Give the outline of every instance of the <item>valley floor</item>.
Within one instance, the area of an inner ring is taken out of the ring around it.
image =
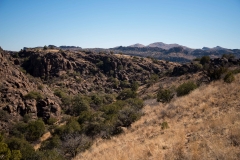
[[[236,74],[234,83],[229,84],[219,81],[213,82],[208,85],[201,86],[186,96],[174,99],[168,104],[164,104],[160,103],[153,106],[145,106],[143,110],[144,115],[128,129],[124,129],[125,133],[107,140],[100,139],[96,140],[92,147],[88,150],[78,155],[75,160],[81,159],[96,160],[144,160],[148,159],[155,160],[190,159],[188,160],[199,159],[240,159],[240,78],[240,74]]]

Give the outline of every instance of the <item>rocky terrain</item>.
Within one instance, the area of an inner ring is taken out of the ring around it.
[[[151,57],[147,58],[120,54],[113,52],[99,52],[88,50],[64,50],[50,47],[52,48],[43,48],[25,49],[18,52],[5,51],[0,49],[0,120],[0,126],[1,134],[0,145],[8,145],[12,157],[15,153],[15,149],[23,159],[42,159],[52,157],[55,159],[70,159],[74,157],[79,153],[89,148],[98,138],[109,139],[113,136],[121,133],[134,122],[141,118],[142,112],[142,108],[144,104],[154,106],[160,92],[165,94],[170,98],[161,97],[159,101],[165,100],[169,101],[173,98],[177,98],[180,95],[176,92],[181,84],[188,83],[195,88],[226,77],[226,81],[231,81],[232,74],[239,73],[239,68],[240,60],[227,52],[220,58],[211,59],[207,55],[188,63],[182,64],[162,60],[158,60]],[[186,52],[182,47],[168,49],[168,52]],[[132,51],[148,50],[148,48],[130,47]],[[152,47],[153,50],[160,51],[167,51],[160,48]],[[167,91],[161,92],[164,88]]]
[[[209,56],[213,58],[218,58],[222,56],[224,54],[232,54],[236,56],[236,57],[240,57],[240,50],[238,49],[227,49],[219,47],[212,48],[208,48],[204,47],[203,49],[191,49],[186,47],[180,46],[167,48],[165,47],[159,47],[154,45],[145,47],[134,47],[136,46],[122,47],[122,46],[110,49],[117,53],[121,52],[125,54],[130,55],[145,57],[150,57],[158,59],[171,61],[178,62],[189,62],[194,59],[197,58],[204,56]]]

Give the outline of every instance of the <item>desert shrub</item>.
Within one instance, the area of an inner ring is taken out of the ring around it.
[[[47,120],[47,124],[52,125],[57,122],[57,119],[53,117],[51,117]]]
[[[135,98],[137,96],[136,92],[135,92],[130,89],[125,89],[121,92],[120,93],[117,98],[117,99],[121,100],[125,100],[129,98]]]
[[[179,88],[176,89],[177,95],[178,96],[183,96],[188,94],[193,90],[197,88],[197,86],[194,82],[190,81],[185,83],[184,83],[177,87]]]
[[[126,88],[130,87],[130,83],[126,80],[122,81],[120,81],[120,87],[122,88]]]
[[[107,104],[114,102],[115,98],[115,96],[111,94],[106,94],[107,95],[104,95],[103,101],[106,105]]]
[[[43,50],[47,50],[49,48],[45,45],[43,48]]]
[[[54,92],[54,94],[60,98],[61,98],[61,100],[63,104],[63,105],[67,106],[71,105],[71,96],[67,95],[66,92],[60,89],[56,89]]]
[[[101,105],[103,102],[103,98],[100,96],[95,94],[91,96],[91,98],[92,102],[96,105]]]
[[[60,154],[58,150],[54,149],[50,150],[46,150],[40,151],[36,151],[34,156],[32,157],[31,158],[31,159],[38,160],[64,160],[65,158]]]
[[[12,137],[13,138],[8,138],[6,141],[6,142],[11,150],[13,151],[14,150],[20,150],[20,152],[22,155],[22,159],[25,160],[34,159],[31,157],[34,157],[36,153],[35,153],[34,149],[31,144],[24,139],[23,139]]]
[[[25,132],[26,134],[28,124],[27,123],[19,122],[20,123],[16,123],[11,129],[9,133],[11,135],[16,137],[21,138],[25,137]]]
[[[76,95],[73,99],[72,102],[72,106],[71,113],[76,116],[78,116],[82,111],[86,111],[90,109],[90,106],[88,100],[84,97],[80,95]]]
[[[161,129],[164,129],[162,130],[167,129],[169,128],[169,127],[167,122],[165,120],[161,125]]]
[[[227,68],[223,67],[218,67],[220,68],[208,68],[207,71],[207,75],[210,79],[210,81],[217,80],[219,80],[223,74],[227,71]]]
[[[136,92],[138,90],[139,86],[138,82],[134,81],[133,81],[131,85],[131,87],[132,91]]]
[[[29,123],[26,129],[26,139],[29,141],[34,141],[41,137],[44,134],[45,130],[45,126],[43,121],[41,120],[36,120],[38,121],[33,121]]]
[[[119,70],[123,70],[123,65],[118,65],[117,68]]]
[[[234,59],[235,57],[235,55],[233,54],[224,54],[223,53],[222,58],[230,59]]]
[[[67,125],[57,127],[54,132],[53,134],[55,135],[59,135],[62,140],[64,136],[68,134],[70,134],[77,133],[81,131],[81,127],[75,118],[70,118],[66,124]]]
[[[74,133],[75,134],[71,134],[65,135],[63,139],[61,148],[62,148],[64,154],[67,155],[68,155],[68,158],[66,159],[70,159],[76,156],[78,154],[76,153],[82,152],[90,147],[92,144],[91,140],[85,135],[84,134]]]
[[[126,102],[127,104],[136,110],[138,110],[142,109],[144,105],[143,104],[143,100],[138,98],[129,98],[131,99],[127,99]]]
[[[38,101],[41,99],[43,99],[43,96],[41,95],[42,94],[36,91],[31,91],[26,95],[23,97],[26,99],[34,99]]]
[[[157,101],[160,102],[164,102],[162,103],[169,102],[170,102],[174,95],[172,91],[168,89],[160,89],[157,94]]]
[[[10,160],[20,160],[22,158],[22,154],[21,154],[20,150],[13,150],[12,149],[11,154]]]
[[[128,127],[134,122],[138,119],[139,119],[141,115],[140,112],[138,112],[132,108],[127,106],[125,107],[121,110],[120,111],[118,114],[118,118],[121,122],[122,123],[121,126],[126,127]]]
[[[232,72],[228,72],[225,76],[224,78],[224,82],[228,83],[232,83],[235,79],[233,73]]]
[[[105,115],[111,115],[119,113],[118,112],[121,108],[121,106],[119,106],[114,103],[112,104],[106,105],[101,107],[100,110],[100,111],[104,112]]]
[[[149,87],[156,83],[159,79],[159,76],[157,74],[153,74],[149,77],[151,78],[147,81],[147,87]]]
[[[23,121],[26,123],[28,123],[32,118],[30,114],[25,114],[23,117]]]
[[[209,63],[210,61],[210,57],[208,56],[203,56],[200,60],[200,64],[204,65],[205,64]]]
[[[83,111],[83,113],[82,111],[78,117],[78,120],[79,124],[82,124],[87,121],[90,121],[93,115],[91,111]]]
[[[0,158],[4,160],[9,160],[10,156],[11,158],[11,153],[10,149],[9,149],[7,144],[5,143],[0,142]]]
[[[194,63],[194,67],[195,67],[199,70],[203,69],[203,65],[198,63]]]
[[[57,148],[61,145],[61,141],[58,135],[55,135],[48,140],[43,142],[41,146],[40,150],[51,150],[55,148]]]

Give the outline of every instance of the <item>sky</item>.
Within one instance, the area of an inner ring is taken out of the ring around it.
[[[212,47],[219,46],[232,49],[240,49],[240,0],[0,0],[0,45],[3,49],[17,51],[25,47],[32,47],[48,45],[57,45],[55,46],[65,45],[78,46],[84,48],[110,48],[118,46],[126,46],[138,43],[145,45],[156,42],[161,42],[169,44],[175,43],[193,48]]]

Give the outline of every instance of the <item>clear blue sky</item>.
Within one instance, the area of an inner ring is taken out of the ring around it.
[[[0,45],[3,49],[10,50],[19,50],[24,47],[32,47],[52,44],[57,46],[64,45],[70,45],[79,46],[85,48],[92,48],[94,47],[107,48],[118,46],[126,46],[137,43],[147,45],[154,42],[176,43],[193,48],[201,48],[204,46],[211,47],[220,46],[228,48],[240,48],[240,0],[0,0]]]

